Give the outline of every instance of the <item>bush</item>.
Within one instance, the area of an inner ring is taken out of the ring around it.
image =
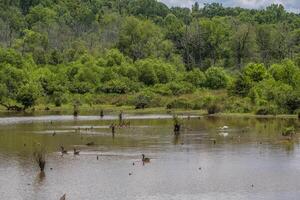
[[[255,82],[259,82],[269,77],[269,76],[268,72],[263,64],[259,64],[249,63],[243,70],[243,76],[248,77],[251,81]]]
[[[206,86],[211,89],[217,89],[226,88],[227,86],[228,81],[228,77],[227,77],[226,73],[223,68],[217,67],[211,67],[205,72],[206,76]]]
[[[147,108],[151,106],[151,102],[153,98],[154,100],[155,94],[152,92],[148,91],[145,91],[138,93],[134,98],[133,102],[136,109],[142,109]]]
[[[35,105],[36,101],[40,94],[40,89],[37,85],[32,83],[29,83],[20,87],[18,92],[17,95],[17,101],[23,105],[24,107],[24,109],[26,109]]]
[[[291,126],[292,127],[285,127],[283,131],[282,132],[282,136],[291,136],[292,137],[296,132],[295,127]]]
[[[166,85],[169,90],[172,91],[173,96],[174,95],[189,94],[194,92],[196,88],[191,84],[186,82],[182,82],[184,81],[180,82],[171,82]]]
[[[126,60],[123,54],[117,49],[113,49],[109,50],[106,54],[105,58],[106,62],[106,66],[110,66],[109,67],[121,65],[122,63],[126,61]]]
[[[138,83],[132,81],[127,78],[123,77],[118,79],[108,81],[105,83],[99,88],[96,90],[106,93],[125,94],[129,93],[130,92],[134,92],[138,91],[141,87],[142,86]]]
[[[227,99],[226,98],[225,106],[225,110],[232,113],[248,113],[252,111],[252,109],[251,100],[248,98],[236,98],[232,97]]]
[[[165,84],[156,84],[155,86],[151,88],[151,92],[152,90],[153,92],[161,95],[168,96],[172,95],[172,90]]]
[[[215,114],[220,112],[221,110],[220,106],[216,103],[214,103],[210,104],[207,108],[207,113],[210,114]]]
[[[199,69],[193,69],[193,70],[186,73],[185,74],[184,79],[185,81],[190,83],[194,86],[200,88],[205,86],[206,78],[204,73]]]
[[[190,102],[190,101],[184,98],[177,98],[179,99],[175,99],[168,103],[167,105],[167,109],[176,109],[174,108],[181,109],[189,109],[193,108],[193,106]]]
[[[79,94],[83,94],[92,92],[93,90],[93,85],[87,82],[79,82],[76,81],[74,82],[70,85],[69,89],[71,93]]]
[[[293,62],[289,60],[285,60],[280,64],[276,64],[272,65],[269,71],[276,81],[280,81],[291,86],[296,87],[300,85],[300,70]]]
[[[262,106],[257,109],[255,113],[257,115],[275,115],[279,112],[276,111],[278,110],[276,106],[272,105],[268,105],[270,106]]]
[[[60,107],[62,104],[67,102],[67,99],[64,92],[60,91],[55,91],[51,97],[51,99],[55,105],[56,107]]]
[[[237,95],[245,97],[245,95],[246,97],[253,86],[253,84],[249,77],[241,75],[239,75],[237,79],[234,80],[232,84],[228,89],[229,94],[233,95]]]
[[[256,103],[260,102],[269,102],[277,104],[280,108],[284,109],[288,108],[286,104],[288,95],[293,93],[293,88],[290,86],[286,84],[279,82],[278,82],[273,79],[267,79],[262,81],[253,87],[249,93],[249,97]],[[260,105],[262,104],[257,104]]]

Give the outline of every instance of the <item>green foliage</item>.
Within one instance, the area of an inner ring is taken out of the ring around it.
[[[193,69],[192,71],[186,72],[184,79],[185,81],[190,83],[196,87],[200,88],[205,86],[206,81],[206,77],[204,73],[201,70],[197,69]]]
[[[187,82],[171,82],[167,84],[166,83],[166,87],[171,91],[173,95],[179,95],[193,93],[195,91],[195,87],[191,84]]]
[[[213,89],[217,89],[226,88],[227,87],[228,79],[227,75],[223,68],[217,67],[211,67],[205,72],[206,78],[206,86],[209,88]]]
[[[152,102],[155,97],[155,94],[154,93],[147,90],[142,92],[141,92],[137,94],[136,95],[134,98],[133,103],[136,109],[142,109],[147,108],[152,106]]]
[[[40,94],[40,89],[37,85],[32,83],[28,83],[20,87],[17,94],[16,100],[24,106],[24,109],[26,109],[35,105],[37,99]]]
[[[130,92],[135,92],[139,90],[140,89],[140,85],[137,83],[133,82],[127,78],[123,77],[125,78],[119,78],[115,80],[111,80],[103,84],[100,89],[102,92],[107,93],[125,94],[126,94]]]
[[[296,131],[294,126],[290,126],[292,127],[285,127],[283,131],[282,130],[282,135],[285,136],[292,136],[297,133],[296,132]]]
[[[294,87],[299,87],[300,85],[300,68],[295,65],[291,60],[286,60],[279,64],[273,64],[269,70],[271,74],[276,81],[280,81],[286,84],[290,85]]]
[[[268,73],[266,69],[263,64],[256,64],[252,63],[250,64],[249,64],[244,68],[242,73],[243,73],[244,76],[249,78],[251,82],[252,81],[255,82],[259,82],[263,80],[268,77]]]
[[[180,99],[175,99],[168,103],[167,106],[168,109],[176,109],[174,108],[181,109],[189,109],[193,108],[193,106],[189,100],[185,98],[178,98]]]
[[[299,98],[300,96],[298,92],[293,91],[293,90],[292,86],[279,82],[277,82],[273,79],[268,79],[264,81],[263,81],[251,89],[251,90],[249,95],[253,102],[254,102],[259,105],[264,106],[272,102],[276,105],[278,106],[278,112],[282,112],[293,113],[293,111],[299,107]]]
[[[274,105],[267,105],[265,106],[261,106],[256,110],[255,114],[258,115],[276,115],[278,112],[278,108]]]
[[[262,113],[273,113],[268,107],[269,103],[277,113],[294,113],[299,109],[300,95],[300,19],[299,15],[287,12],[282,5],[271,5],[262,10],[224,7],[218,3],[206,4],[202,7],[196,2],[191,9],[178,7],[170,8],[158,0],[97,0],[89,1],[67,0],[56,1],[52,0],[0,1],[0,103],[6,106],[21,103],[26,109],[38,103],[52,103],[58,106],[69,102],[75,98],[90,105],[97,103],[108,103],[118,105],[132,104],[138,107],[165,106],[167,100],[172,107],[207,109],[211,114],[223,109],[232,112],[249,112],[261,107]],[[181,98],[207,89],[218,90],[212,92],[210,97]],[[226,87],[230,96],[226,99],[218,92],[224,92]],[[180,96],[173,103],[168,100],[174,96]],[[214,97],[222,96],[221,100]]]

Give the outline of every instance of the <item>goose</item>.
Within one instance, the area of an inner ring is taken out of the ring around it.
[[[145,157],[145,156],[146,155],[142,154],[142,161],[148,163],[146,162],[150,162],[150,158]]]
[[[74,147],[74,155],[79,155],[80,151],[81,150],[76,150]]]
[[[63,154],[67,154],[68,153],[66,149],[65,151],[65,149],[62,145],[60,148],[61,148],[61,153]]]
[[[90,142],[85,145],[90,146],[92,146],[96,144],[94,142]]]

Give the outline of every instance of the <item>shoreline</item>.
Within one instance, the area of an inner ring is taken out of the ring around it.
[[[266,118],[270,119],[274,118],[289,119],[298,119],[297,114],[292,114],[264,115],[257,115],[253,113],[228,113],[224,112],[213,114],[208,115],[206,110],[177,109],[168,109],[163,107],[159,107],[140,109],[135,109],[134,106],[125,106],[103,105],[95,105],[91,106],[87,105],[82,105],[80,108],[80,114],[78,114],[82,116],[99,115],[100,110],[104,110],[104,112],[110,115],[115,115],[122,111],[125,115],[126,113],[131,114],[166,114],[173,115],[171,114],[186,115],[190,115],[218,117],[232,117],[255,118]],[[13,116],[27,116],[60,115],[72,115],[73,109],[72,105],[64,105],[60,107],[40,105],[36,106],[36,107],[29,109],[25,111],[7,111],[4,107],[0,107],[0,117]],[[47,106],[50,110],[44,110]]]

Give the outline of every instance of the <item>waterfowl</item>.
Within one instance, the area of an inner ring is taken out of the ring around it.
[[[68,153],[66,149],[65,151],[65,149],[62,145],[60,148],[61,148],[61,153],[63,154],[67,154]]]
[[[145,156],[146,155],[142,154],[142,161],[148,163],[146,162],[150,162],[150,158],[145,157]]]
[[[95,143],[94,142],[90,142],[85,145],[90,146],[95,145]]]
[[[219,129],[225,130],[223,129],[228,129],[230,127],[226,126],[224,126]]]
[[[54,131],[52,135],[53,136],[57,135],[56,134],[56,131]]]
[[[74,147],[74,155],[79,155],[80,151],[81,150],[76,150]]]

